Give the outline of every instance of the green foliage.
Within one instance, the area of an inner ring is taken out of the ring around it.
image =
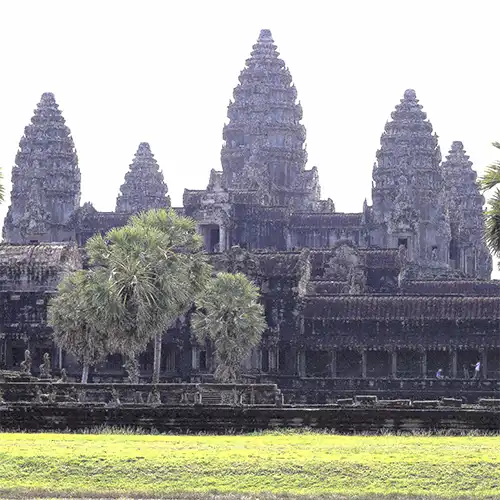
[[[500,161],[496,159],[491,165],[487,166],[483,175],[480,179],[479,182],[480,189],[483,191],[489,190],[497,186],[500,182]],[[493,145],[496,148],[500,150],[500,142],[494,142]]]
[[[74,355],[85,367],[92,366],[103,360],[109,351],[109,340],[105,331],[101,326],[107,313],[103,299],[107,294],[108,282],[100,276],[98,272],[90,271],[78,271],[64,278],[59,287],[57,296],[52,299],[48,308],[48,324],[52,327],[55,342],[58,346]]]
[[[75,273],[63,281],[58,294],[50,306],[49,323],[55,330],[56,343],[77,356],[83,363],[92,364],[100,360],[104,352],[118,352],[125,356],[129,373],[137,373],[137,355],[144,351],[152,338],[160,341],[155,343],[155,374],[159,377],[161,346],[161,336],[172,322],[191,307],[200,291],[204,289],[211,276],[211,269],[201,251],[202,243],[196,231],[196,224],[193,220],[178,216],[174,211],[152,210],[133,217],[125,227],[111,229],[105,236],[96,235],[87,242],[86,249],[93,269]]]
[[[196,232],[196,224],[193,220],[178,216],[174,211],[153,210],[131,218],[126,226],[110,230],[105,236],[96,235],[87,242],[86,248],[92,265],[101,271],[110,284],[105,302],[107,307],[106,328],[112,340],[112,346],[115,351],[132,357],[145,350],[150,340],[163,334],[173,321],[191,307],[197,295],[206,285],[212,271],[201,251],[201,241]],[[159,362],[156,369],[159,373]]]
[[[213,342],[216,363],[215,376],[220,381],[233,381],[239,378],[243,361],[250,355],[251,349],[259,344],[266,325],[262,306],[257,302],[259,297],[259,290],[242,274],[219,273],[206,290],[198,299],[196,303],[197,310],[192,319],[192,326],[199,343]]]
[[[494,188],[495,190],[488,201],[488,207],[485,213],[485,240],[492,253],[496,256],[500,256],[500,190],[498,186],[500,183],[500,161],[497,160],[487,167],[484,174],[478,181],[480,189],[484,192]],[[500,150],[500,142],[495,142],[493,146]]]
[[[5,193],[5,189],[3,183],[3,174],[0,168],[0,203],[4,201]]]
[[[343,436],[320,433],[223,436],[98,435],[52,434],[0,434],[0,496],[7,498],[27,498],[53,496],[64,498],[84,497],[159,498],[212,498],[213,494],[253,495],[257,498],[273,498],[277,495],[288,498],[320,496],[331,499],[334,494],[350,499],[364,494],[366,498],[393,498],[397,495],[456,498],[498,498],[498,486],[500,479],[500,451],[497,437]]]

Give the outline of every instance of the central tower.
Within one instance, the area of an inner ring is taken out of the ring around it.
[[[308,209],[313,201],[319,200],[319,185],[316,167],[306,172],[307,153],[305,149],[306,129],[301,123],[302,115],[302,106],[297,100],[297,91],[292,81],[291,75],[283,60],[279,58],[270,30],[261,31],[257,42],[239,77],[239,85],[233,90],[234,101],[230,101],[228,112],[229,123],[224,126],[223,135],[225,142],[221,152],[224,188],[231,190],[259,191],[268,194],[262,198],[268,201],[264,204]]]

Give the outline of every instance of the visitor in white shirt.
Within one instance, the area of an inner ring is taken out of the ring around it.
[[[475,365],[474,371],[474,375],[473,377],[474,379],[478,379],[480,376],[480,374],[481,364],[479,360]]]

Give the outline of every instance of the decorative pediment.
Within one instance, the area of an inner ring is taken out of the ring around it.
[[[358,249],[349,241],[343,240],[345,241],[339,241],[331,251],[331,255],[325,267],[325,278],[334,278],[343,281],[348,281],[350,276],[352,273],[352,269],[362,267],[363,263]]]

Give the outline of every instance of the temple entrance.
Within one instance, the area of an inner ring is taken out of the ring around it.
[[[443,378],[444,377],[448,378],[451,377],[450,354],[448,351],[440,350],[431,350],[427,352],[427,376],[431,378],[435,378],[436,374],[439,369],[442,369]]]
[[[362,356],[358,351],[342,349],[337,352],[337,376],[340,378],[361,378],[362,374]]]
[[[212,253],[220,251],[220,226],[215,224],[209,224],[205,225],[201,225],[200,230],[204,243],[204,248],[207,252]]]
[[[208,365],[207,352],[206,350],[201,350],[199,353],[199,368],[200,372],[207,372]]]
[[[396,376],[400,378],[420,378],[422,375],[422,368],[421,355],[418,351],[410,349],[400,349],[397,354],[397,365]]]
[[[327,377],[329,374],[329,351],[306,351],[305,355],[306,359],[306,376],[321,377]]]
[[[367,350],[366,353],[366,376],[372,378],[385,377],[389,377],[391,373],[390,353],[386,351],[378,350]]]
[[[21,340],[15,340],[7,339],[5,347],[5,366],[8,368],[19,367],[21,363],[24,359],[24,353],[27,348],[27,346],[25,342]]]
[[[170,372],[176,372],[179,365],[180,359],[179,352],[178,348],[174,345],[167,345],[164,349],[164,356],[162,356],[164,363],[163,367],[163,371]]]

